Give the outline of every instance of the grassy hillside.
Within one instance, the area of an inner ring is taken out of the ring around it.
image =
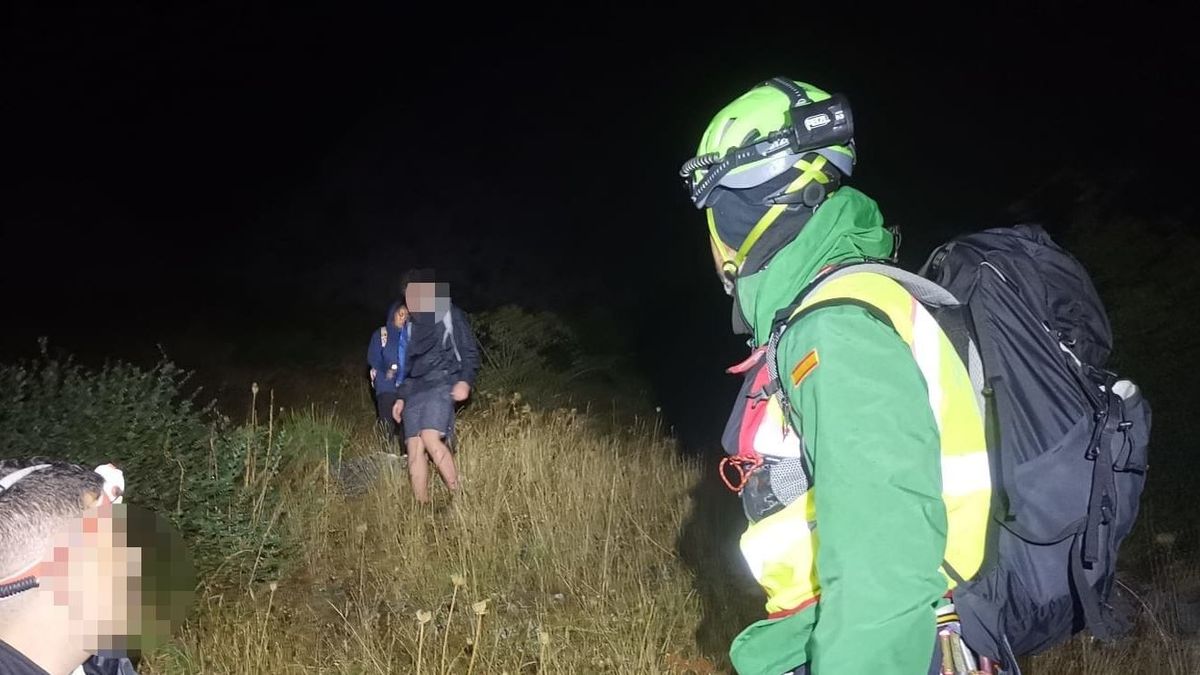
[[[241,422],[188,397],[188,377],[167,362],[149,370],[117,362],[96,371],[50,357],[0,367],[0,445],[9,454],[65,455],[84,462],[117,461],[126,467],[131,498],[173,517],[191,544],[201,576],[194,615],[178,637],[143,663],[144,673],[593,673],[726,673],[725,649],[736,631],[761,616],[761,597],[742,566],[735,545],[742,522],[736,499],[718,487],[712,461],[683,459],[635,383],[611,380],[619,365],[605,360],[592,369],[573,350],[570,336],[548,330],[552,317],[527,317],[512,308],[482,328],[488,366],[472,404],[461,414],[459,458],[465,495],[451,507],[438,482],[431,510],[413,503],[402,463],[372,426],[372,410],[355,365],[307,384],[309,406],[279,406],[287,396],[246,382],[242,395],[220,403]],[[1149,493],[1144,516],[1123,557],[1130,570],[1122,596],[1136,608],[1137,632],[1119,645],[1096,645],[1085,637],[1028,663],[1027,673],[1063,674],[1200,673],[1200,577],[1184,516],[1158,517],[1173,506],[1166,490]],[[536,326],[537,335],[522,335],[514,326]],[[1195,513],[1194,505],[1176,503],[1180,511]]]

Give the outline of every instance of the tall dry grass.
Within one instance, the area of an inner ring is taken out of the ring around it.
[[[1135,546],[1141,543],[1149,554],[1141,577],[1133,576],[1118,583],[1113,602],[1125,604],[1134,623],[1132,633],[1115,643],[1101,643],[1084,632],[1066,644],[1023,662],[1024,672],[1039,675],[1192,675],[1200,673],[1200,640],[1196,637],[1200,624],[1200,568],[1168,547],[1157,546],[1150,537],[1151,543],[1129,542]]]
[[[761,599],[735,551],[741,523],[736,498],[713,487],[712,469],[682,458],[653,418],[534,408],[517,397],[480,396],[460,419],[459,459],[465,494],[451,509],[444,491],[435,491],[435,509],[417,509],[400,462],[382,462],[383,471],[366,492],[347,497],[341,466],[392,450],[371,428],[361,386],[326,387],[332,405],[284,413],[270,392],[251,395],[253,411],[243,426],[207,421],[188,405],[168,406],[180,390],[174,369],[143,371],[122,366],[93,373],[52,362],[0,369],[13,395],[0,408],[6,444],[45,453],[53,447],[92,462],[88,452],[120,447],[119,461],[135,467],[136,495],[174,514],[205,564],[197,610],[181,635],[142,664],[144,673],[713,673],[728,668],[725,651],[738,630],[761,616]],[[1053,675],[1200,674],[1200,595],[1200,570],[1172,537],[1157,537],[1148,517],[1122,558],[1141,562],[1129,585],[1139,624],[1131,639],[1105,646],[1083,637],[1024,664],[1027,673]],[[47,410],[85,412],[55,419],[44,433]]]
[[[296,546],[297,566],[277,581],[203,592],[197,616],[171,647],[156,654],[144,670],[153,673],[366,673],[675,672],[712,670],[693,645],[700,609],[690,575],[675,554],[675,539],[689,508],[689,490],[698,478],[698,465],[682,460],[652,422],[640,421],[615,432],[599,434],[583,414],[568,410],[537,412],[516,398],[484,400],[460,421],[459,458],[464,494],[452,504],[438,491],[433,510],[414,504],[403,467],[385,470],[365,496],[343,497],[336,478],[336,458],[301,463],[280,477],[283,492],[277,525]],[[377,451],[380,441],[368,432],[354,436],[347,455]]]
[[[696,550],[736,537],[736,521],[719,513],[729,507],[701,489],[701,466],[683,459],[653,421],[639,420],[624,426],[571,410],[538,411],[517,397],[487,397],[460,419],[459,463],[465,493],[452,504],[444,490],[436,490],[433,509],[414,504],[401,462],[383,461],[380,475],[364,495],[345,497],[336,471],[339,461],[392,449],[366,427],[354,430],[335,416],[312,409],[282,421],[293,465],[275,477],[279,500],[264,527],[287,541],[294,562],[274,581],[203,588],[199,611],[180,637],[146,663],[145,673],[726,673],[725,646],[738,629],[758,617],[758,602],[736,560]],[[1026,673],[1052,675],[1200,674],[1200,645],[1178,635],[1188,619],[1180,614],[1200,592],[1200,572],[1169,555],[1158,556],[1154,577],[1137,586],[1138,622],[1134,636],[1116,645],[1102,645],[1084,637],[1023,663]]]

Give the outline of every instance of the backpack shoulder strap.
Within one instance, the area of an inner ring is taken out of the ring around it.
[[[961,305],[960,301],[949,291],[931,280],[891,265],[876,263],[864,263],[845,267],[830,274],[822,280],[820,286],[844,276],[860,273],[872,273],[887,277],[895,281],[924,305],[928,307],[949,307]]]
[[[445,314],[442,320],[444,327],[442,342],[443,346],[448,341],[449,341],[457,361],[461,362],[462,358],[458,348],[454,334],[453,313],[453,308],[450,308]]]
[[[949,291],[933,281],[891,265],[875,262],[865,262],[842,266],[824,275],[804,289],[790,305],[777,313],[768,344],[767,355],[772,382],[777,388],[784,404],[788,403],[786,390],[778,379],[777,354],[778,342],[786,328],[806,311],[831,302],[859,302],[871,307],[874,313],[885,319],[888,314],[868,296],[840,297],[825,301],[812,301],[822,289],[834,282],[852,275],[871,274],[886,277],[896,283],[931,312],[949,338],[951,333],[940,323],[939,310],[954,309],[962,307],[958,299]],[[975,342],[969,335],[965,335],[965,348],[960,351],[981,413],[984,407],[982,392],[984,388],[984,376],[981,356]]]
[[[833,281],[851,274],[864,273],[872,273],[887,277],[895,281],[927,307],[955,307],[962,303],[949,291],[931,280],[889,264],[878,262],[859,262],[841,265],[819,277],[803,289],[790,304],[779,310],[774,318],[774,326],[776,330],[789,323],[794,319],[806,299],[820,288]]]

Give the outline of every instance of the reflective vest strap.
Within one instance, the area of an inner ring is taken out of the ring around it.
[[[741,552],[755,578],[767,595],[766,609],[769,614],[792,613],[815,602],[819,594],[819,585],[816,576],[816,553],[818,546],[812,488],[794,502],[783,509],[753,524],[743,533],[740,543]]]
[[[956,578],[973,578],[983,561],[991,495],[990,474],[981,414],[977,402],[978,394],[964,365],[935,319],[906,288],[887,276],[863,271],[832,276],[809,293],[792,316],[825,303],[846,302],[862,306],[890,324],[909,348],[927,386],[930,408],[939,435],[943,500],[947,516],[946,547],[942,572],[950,589],[957,585]],[[787,616],[817,602],[821,592],[816,564],[819,541],[813,491],[821,488],[818,474],[813,485],[801,498],[780,511],[750,525],[741,538],[740,547],[750,569],[766,593],[768,614],[774,617]]]
[[[926,383],[930,407],[943,438],[943,451],[953,455],[986,450],[981,417],[969,375],[937,322],[918,300],[896,281],[878,274],[862,272],[837,276],[817,286],[800,304],[793,316],[819,305],[841,300],[861,305],[866,304],[888,320],[892,327],[908,346]]]
[[[842,274],[818,285],[802,302],[793,316],[819,305],[844,301],[867,307],[876,315],[886,319],[909,348],[926,385],[929,405],[939,434],[943,500],[946,506],[948,522],[946,562],[968,578],[975,574],[982,563],[991,493],[991,482],[982,415],[977,402],[977,395],[966,367],[934,317],[906,288],[890,277],[865,271]],[[944,572],[951,589],[957,585],[956,574]]]

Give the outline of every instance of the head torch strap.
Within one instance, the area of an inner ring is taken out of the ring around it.
[[[701,181],[692,185],[692,198],[696,208],[702,208],[713,189],[733,170],[750,162],[760,160],[791,147],[787,132],[772,132],[767,138],[752,145],[730,150],[722,161],[706,172]]]
[[[719,153],[715,152],[711,152],[693,158],[684,163],[680,170],[680,178],[687,178],[695,171],[720,162],[721,157]]]
[[[760,86],[772,86],[786,94],[792,107],[807,105],[812,102],[808,97],[806,92],[793,81],[783,77],[774,77],[762,83]]]
[[[52,466],[48,464],[38,464],[29,466],[13,472],[0,479],[0,491],[6,490],[10,488],[15,484],[33,472]]]
[[[40,583],[36,576],[29,575],[10,581],[0,581],[0,600],[17,595],[26,591],[39,587]]]
[[[125,487],[123,472],[114,465],[110,463],[96,467],[94,471],[103,478],[100,501],[104,503],[114,504],[121,503]],[[28,466],[10,473],[0,479],[0,491],[6,490],[34,472],[50,467],[50,464],[40,464]]]

